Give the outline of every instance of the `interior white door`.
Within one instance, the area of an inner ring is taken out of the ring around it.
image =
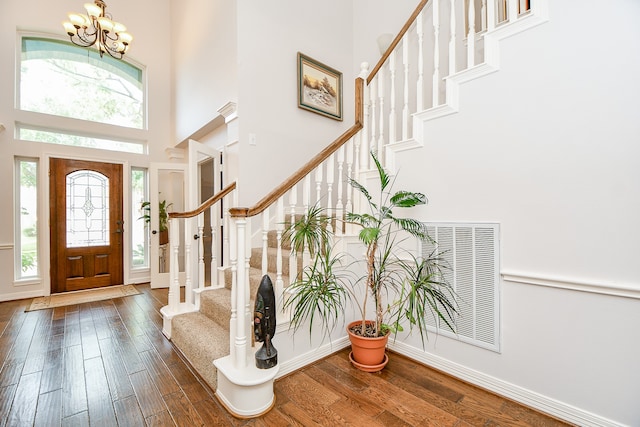
[[[171,242],[167,241],[164,224],[160,220],[160,207],[164,206],[167,212],[182,212],[186,210],[187,164],[157,163],[150,163],[150,178],[149,183],[150,187],[150,228],[151,232],[150,239],[150,254],[151,288],[169,287],[170,249]],[[178,257],[179,261],[180,282],[184,284],[184,249],[181,243],[181,250]],[[184,227],[180,226],[180,240],[184,242]]]
[[[222,182],[221,154],[218,150],[194,140],[189,140],[189,168],[189,182],[198,183],[189,186],[188,193],[189,209],[195,209],[202,203],[220,191]],[[200,236],[202,240],[198,246],[198,256],[192,258],[192,271],[197,273],[197,278],[193,277],[199,287],[211,286],[214,282],[212,275],[216,272],[221,260],[221,220],[222,212],[220,206],[216,206],[211,210],[205,210],[203,217],[199,221],[202,231]]]

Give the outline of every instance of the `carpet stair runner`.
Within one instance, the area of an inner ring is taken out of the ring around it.
[[[198,312],[189,313],[176,316],[172,319],[172,341],[179,349],[198,373],[208,384],[215,391],[217,384],[217,373],[212,361],[230,354],[230,340],[229,323],[231,315],[231,272],[229,268],[225,273],[225,287],[219,289],[205,290],[200,295],[200,308]],[[261,281],[262,248],[254,248],[251,253],[249,278],[250,284],[251,310],[253,308],[256,291]],[[276,274],[276,231],[268,231],[268,273],[275,286]],[[289,282],[289,246],[283,243],[283,280],[286,286]],[[298,272],[302,268],[299,261]]]

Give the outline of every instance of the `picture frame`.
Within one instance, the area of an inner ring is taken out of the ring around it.
[[[342,73],[304,54],[298,52],[297,56],[298,70],[298,107],[339,121],[343,121],[342,96]]]

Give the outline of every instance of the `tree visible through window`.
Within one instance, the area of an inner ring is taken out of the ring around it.
[[[143,76],[141,69],[125,61],[106,57],[99,58],[96,52],[63,41],[33,37],[23,37],[20,67],[20,80],[18,98],[18,108],[22,110],[48,114],[142,130],[145,126]],[[143,152],[140,147],[131,147],[131,144],[140,146],[141,142],[117,140],[108,135],[84,135],[76,132],[72,129],[45,129],[33,122],[19,125],[19,138],[25,140],[108,149],[130,152]]]
[[[21,267],[16,272],[16,277],[20,279],[34,277],[38,276],[38,250],[37,227],[37,175],[38,164],[36,160],[24,159],[17,159],[16,164],[17,179],[19,183],[19,190],[17,193],[19,214],[16,219],[18,223],[16,229],[16,254],[20,258],[16,264]]]
[[[143,128],[143,106],[142,71],[127,62],[112,60],[108,58],[97,59],[89,56],[90,51],[61,41],[24,37],[22,42],[21,80],[20,85],[20,109],[136,128]]]

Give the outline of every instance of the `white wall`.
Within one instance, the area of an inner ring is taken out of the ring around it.
[[[149,155],[133,155],[107,151],[84,149],[14,140],[14,124],[18,116],[14,106],[14,90],[19,44],[18,30],[65,36],[61,23],[69,12],[83,12],[83,3],[68,0],[56,2],[40,2],[36,5],[18,0],[3,0],[0,4],[0,104],[0,121],[7,129],[0,133],[0,179],[5,185],[0,186],[0,199],[5,200],[5,208],[0,211],[0,222],[5,225],[0,231],[0,263],[3,267],[0,274],[0,300],[31,297],[49,293],[48,270],[48,195],[47,160],[50,156],[79,158],[120,163],[130,166],[147,167],[150,160],[167,160],[163,150],[171,145],[170,54],[158,46],[170,46],[169,17],[169,0],[159,1],[144,0],[133,2],[122,0],[110,0],[107,11],[112,13],[115,19],[125,24],[134,37],[131,48],[127,56],[146,67],[148,102],[148,131],[143,132],[149,144]],[[14,193],[12,185],[14,156],[25,156],[39,159],[41,171],[40,188],[40,260],[42,280],[35,283],[18,286],[13,283],[13,250],[13,231]],[[128,192],[125,184],[125,212],[128,207]],[[149,19],[148,10],[153,10],[153,20]],[[86,124],[87,130],[91,131],[91,124]]]
[[[240,124],[240,141],[239,154],[242,159],[239,178],[240,204],[253,204],[351,126],[354,122],[354,83],[356,75],[351,72],[352,56],[352,14],[351,3],[338,0],[316,3],[293,0],[238,2],[238,50],[241,60],[238,67],[239,90],[238,109]],[[343,73],[343,100],[344,120],[340,122],[297,108],[297,51],[303,53]],[[250,132],[256,135],[256,146],[247,145]],[[255,180],[257,173],[262,178]]]
[[[419,0],[353,0],[353,8],[354,58],[353,71],[359,74],[361,62],[368,62],[370,71],[381,57],[377,43],[377,38],[383,34],[390,34],[397,35],[419,3]]]
[[[171,30],[173,93],[174,100],[173,104],[175,123],[175,143],[180,142],[218,116],[217,110],[228,102],[237,102],[238,84],[237,59],[237,5],[235,0],[184,0],[171,2]]]
[[[425,148],[398,155],[399,185],[421,184],[431,203],[421,211],[421,219],[432,221],[500,222],[501,226],[501,273],[522,276],[524,283],[502,281],[502,353],[482,350],[441,337],[430,341],[425,357],[442,358],[449,364],[456,364],[486,380],[493,381],[532,399],[538,395],[545,404],[559,403],[562,410],[576,408],[579,414],[594,414],[599,423],[608,420],[625,425],[639,425],[640,411],[636,401],[640,395],[640,340],[634,326],[640,324],[640,266],[640,230],[640,123],[638,116],[640,53],[635,43],[640,39],[640,2],[620,0],[605,5],[595,1],[581,2],[579,9],[567,2],[550,2],[550,22],[501,42],[500,71],[460,87],[460,113],[424,123]],[[532,285],[532,282],[593,290],[611,295]],[[412,338],[408,341],[421,353],[420,342]],[[631,297],[614,296],[625,287]]]

